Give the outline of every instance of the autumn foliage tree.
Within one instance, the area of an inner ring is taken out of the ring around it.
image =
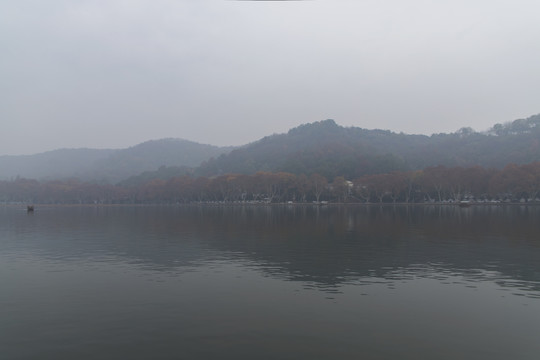
[[[12,181],[0,181],[0,202],[5,203],[17,202],[36,203],[97,204],[149,204],[153,203],[174,204],[201,203],[254,203],[315,202],[320,203],[322,199],[338,203],[352,202],[397,203],[458,201],[465,199],[504,199],[508,201],[533,200],[540,195],[540,162],[523,165],[511,164],[500,170],[478,167],[450,167],[438,166],[412,172],[395,171],[390,173],[364,175],[350,181],[345,176],[336,176],[330,184],[327,178],[317,173],[308,176],[282,172],[258,172],[252,175],[240,174],[226,174],[210,178],[185,175],[168,179],[153,179],[137,186],[124,186],[81,182],[76,179],[59,180],[44,182],[28,179],[18,178]]]

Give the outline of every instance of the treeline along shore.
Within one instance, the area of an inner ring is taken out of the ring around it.
[[[348,179],[342,176],[329,179],[319,174],[299,175],[283,172],[259,172],[250,175],[228,174],[211,177],[179,176],[167,180],[155,179],[136,186],[103,184],[84,182],[77,179],[42,181],[20,178],[9,181],[0,181],[0,203],[7,204],[19,203],[36,204],[179,204],[202,203],[216,204],[271,203],[400,203],[417,204],[421,203],[486,202],[501,202],[540,203],[540,161],[522,165],[511,164],[501,169],[490,169],[478,166],[470,167],[430,167],[416,171],[404,171],[367,175],[354,179]]]

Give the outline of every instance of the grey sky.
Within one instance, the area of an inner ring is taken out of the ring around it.
[[[342,125],[426,134],[454,131],[466,125],[482,131],[495,124],[540,113],[540,1],[455,0],[451,1],[391,0],[237,1],[213,0],[128,0],[86,1],[0,0],[0,155],[32,153],[67,147],[117,148],[130,146],[149,139],[175,137],[218,145],[240,145],[273,133],[279,133],[303,123],[332,118]]]

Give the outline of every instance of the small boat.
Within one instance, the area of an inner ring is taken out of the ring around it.
[[[470,207],[471,205],[472,204],[468,201],[460,201],[459,203],[459,207],[465,208],[466,207]]]
[[[34,210],[34,205],[27,205],[27,212],[33,212]]]

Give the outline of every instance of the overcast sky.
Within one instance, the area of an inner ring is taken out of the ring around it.
[[[223,0],[118,0],[96,1],[70,0],[0,0],[0,154],[29,154],[60,148],[123,148],[151,139],[175,137],[217,145],[241,145],[274,133],[281,133],[301,124],[331,118],[341,125],[387,129],[398,132],[427,134],[455,131],[467,125],[481,132],[493,125],[540,113],[540,2],[536,0],[406,0],[227,1]]]

